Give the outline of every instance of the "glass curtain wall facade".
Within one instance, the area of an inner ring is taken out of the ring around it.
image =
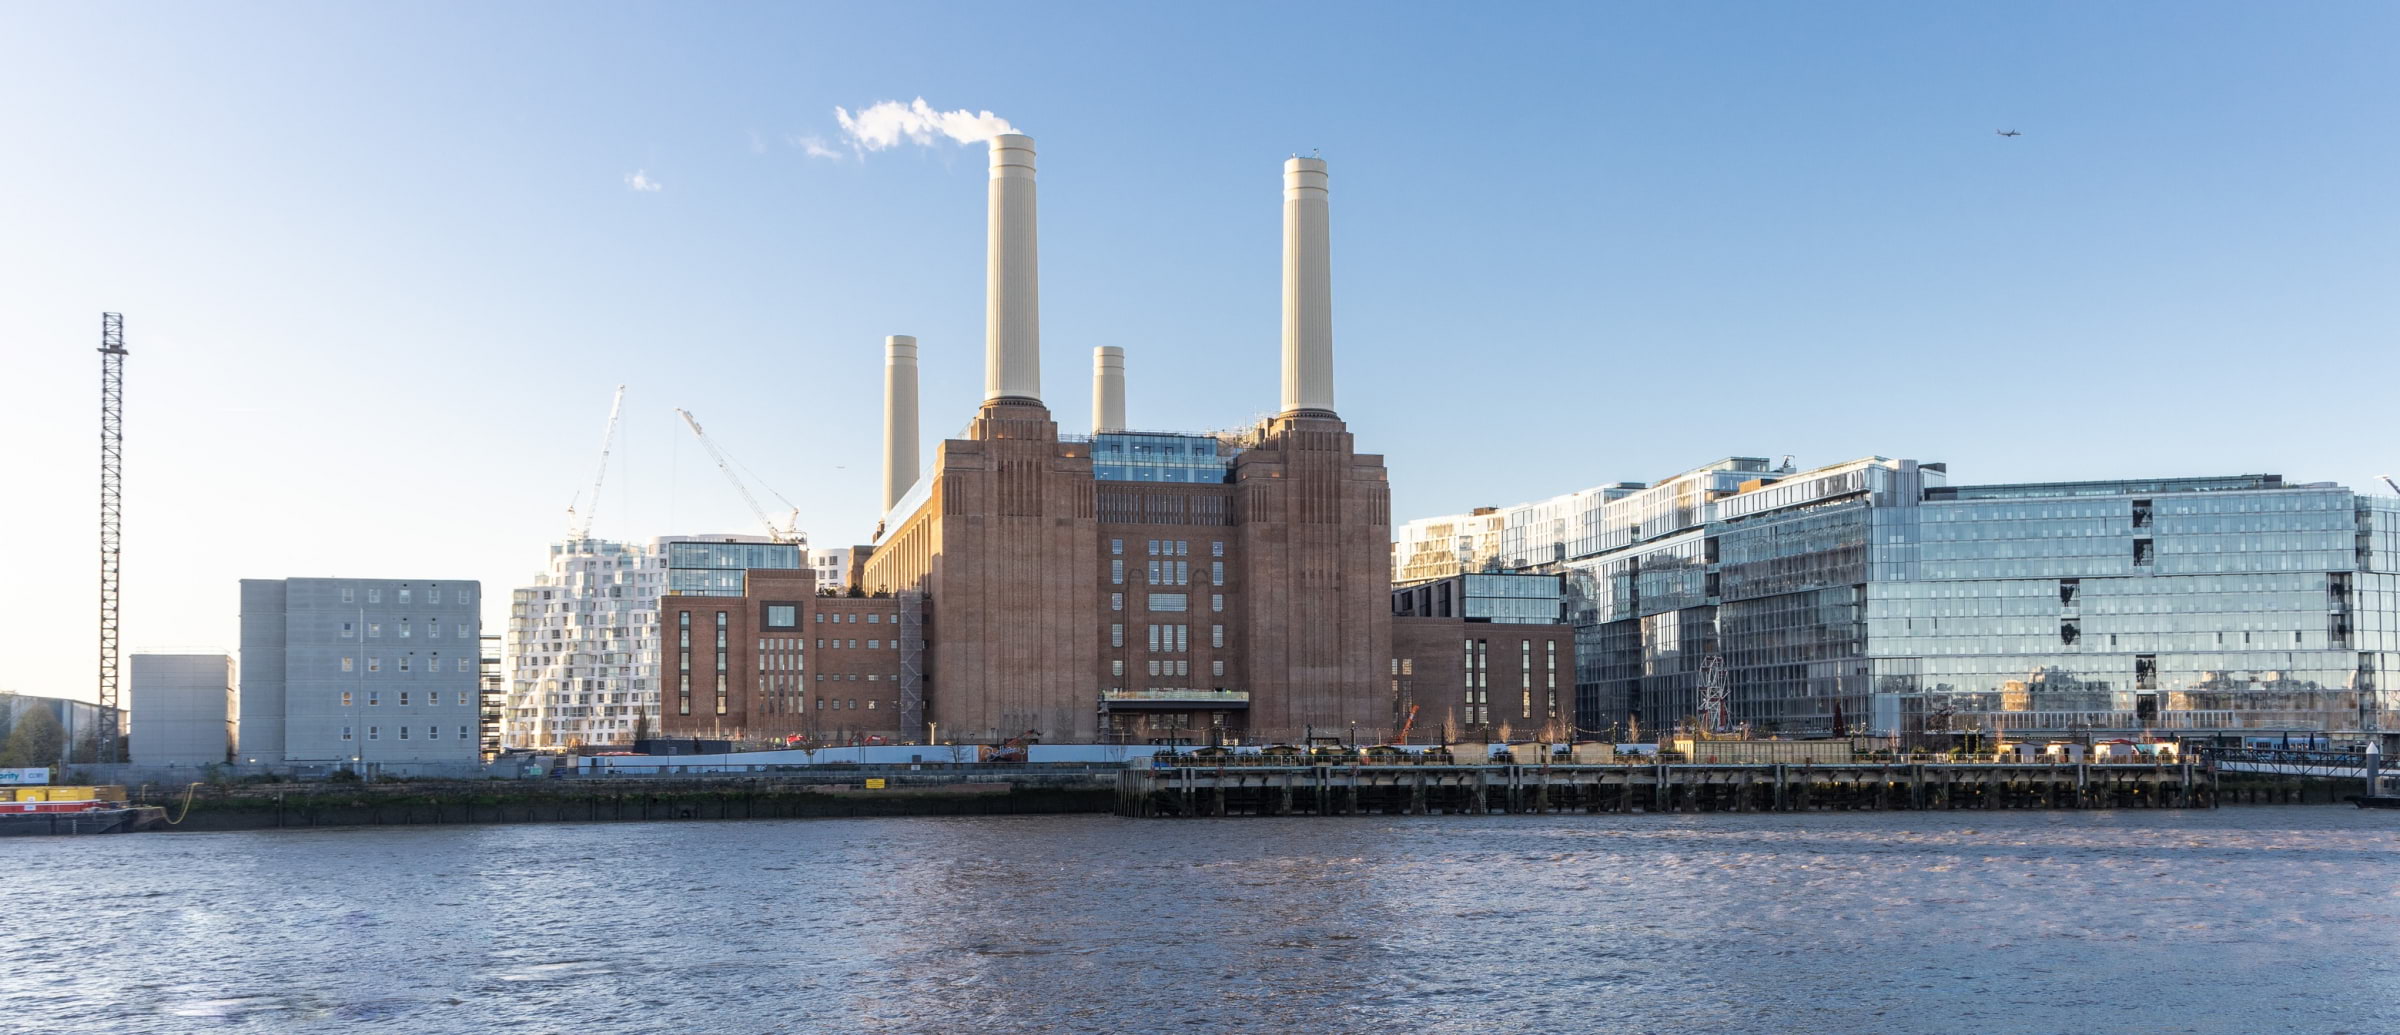
[[[1497,568],[1564,573],[1577,641],[1577,710],[1586,735],[1672,727],[1695,720],[1702,684],[1715,677],[1729,690],[1730,724],[1759,733],[2252,734],[2393,728],[2377,689],[2400,660],[2400,499],[2361,496],[2334,484],[2287,485],[2276,475],[1948,487],[1944,465],[1873,457],[1804,472],[1770,468],[1762,458],[1732,458],[1647,486],[1619,484],[1498,512],[1530,517],[1523,530],[1503,526]]]

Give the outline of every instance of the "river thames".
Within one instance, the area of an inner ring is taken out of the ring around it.
[[[1413,1031],[1808,1032],[2379,1032],[2400,1030],[2400,815],[2330,806],[2141,812],[1993,812],[1155,821],[1086,817],[691,822],[162,834],[0,841],[11,882],[0,938],[0,1029],[34,1032],[225,1032],[372,1029],[415,1032]]]

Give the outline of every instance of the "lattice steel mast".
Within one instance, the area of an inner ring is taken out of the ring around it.
[[[104,313],[102,327],[100,494],[99,703],[98,762],[116,763],[120,738],[119,624],[122,519],[123,364],[126,356],[121,313]]]

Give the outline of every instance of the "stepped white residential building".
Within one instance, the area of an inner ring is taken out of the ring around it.
[[[502,747],[511,750],[554,750],[580,746],[629,745],[638,737],[655,734],[661,723],[659,597],[670,592],[740,593],[744,571],[753,568],[797,568],[806,564],[806,543],[780,544],[759,536],[718,535],[663,537],[644,545],[591,538],[552,543],[548,570],[512,594],[503,667],[508,685],[502,720]]]

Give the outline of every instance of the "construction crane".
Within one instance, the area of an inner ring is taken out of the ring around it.
[[[2379,476],[2383,482],[2397,494],[2400,494],[2400,483],[2396,483],[2391,475],[2388,474]]]
[[[599,503],[615,433],[619,424],[622,403],[625,393],[625,386],[621,384],[616,388],[602,443],[598,467],[591,492],[591,506],[579,515],[577,508],[581,496],[571,500],[568,510],[570,540],[581,540],[589,538],[591,528]]]
[[[119,660],[122,491],[123,383],[125,349],[121,313],[103,313],[100,353],[102,357],[100,463],[100,564],[98,710],[98,763],[118,762],[120,699]]]
[[[1411,704],[1405,720],[1394,743],[1401,745],[1406,745],[1414,723],[1419,711],[1419,705]]]
[[[687,424],[767,531],[770,539],[779,544],[805,544],[805,537],[797,530],[798,508],[762,481],[760,485],[791,510],[786,522],[780,525],[770,518],[752,493],[743,477],[735,471],[736,465],[706,433],[693,414],[678,407],[674,412]]]

